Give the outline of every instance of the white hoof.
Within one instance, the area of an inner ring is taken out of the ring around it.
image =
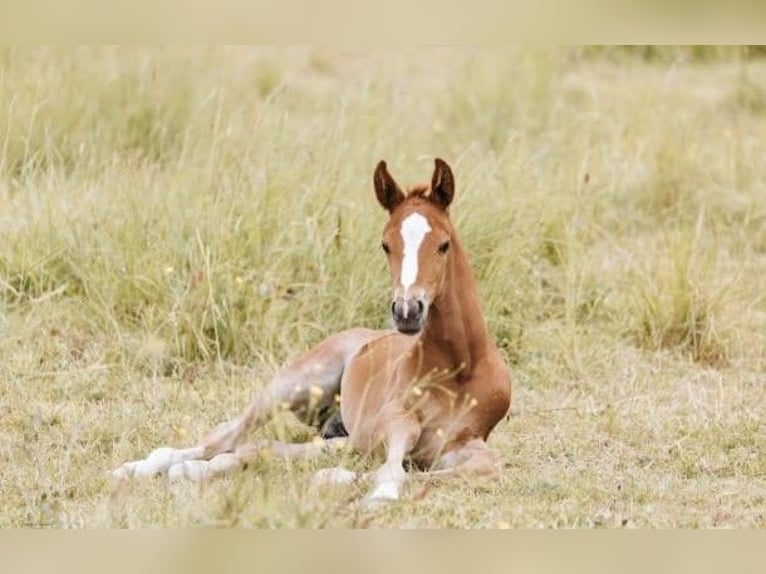
[[[337,467],[335,468],[321,469],[314,474],[312,480],[312,486],[322,486],[340,484],[347,484],[353,482],[357,477],[357,473],[341,468]]]
[[[209,478],[212,474],[210,470],[210,462],[206,460],[189,460],[172,465],[168,471],[168,479],[171,481],[178,481],[183,479],[187,479],[193,481],[200,481]]]
[[[365,501],[367,505],[372,506],[382,503],[399,500],[399,486],[394,482],[384,482],[377,485],[373,491],[366,497]]]
[[[209,470],[211,474],[219,474],[234,471],[241,469],[244,465],[239,456],[232,453],[222,453],[212,458],[209,462]]]
[[[172,461],[171,455],[164,449],[158,449],[158,451],[153,451],[146,459],[126,462],[116,469],[112,471],[112,476],[118,480],[124,480],[134,478],[143,478],[155,476],[164,472],[169,466]]]
[[[112,477],[118,480],[124,480],[132,478],[139,478],[150,477],[163,474],[171,468],[185,461],[196,459],[200,458],[204,453],[204,447],[196,447],[184,449],[177,449],[170,447],[160,447],[151,452],[145,459],[127,462],[116,469],[112,471]]]
[[[207,479],[217,474],[222,474],[243,468],[243,464],[240,458],[236,455],[232,453],[222,453],[209,460],[186,460],[175,464],[168,469],[168,478],[171,482],[186,479],[194,481],[199,481]]]
[[[168,470],[168,480],[171,482],[177,482],[185,479],[185,462],[181,462],[172,466]]]
[[[178,450],[171,447],[161,447],[152,451],[146,458],[144,462],[148,465],[157,468],[158,471],[162,471],[166,470],[174,463],[174,459]]]
[[[142,461],[137,461],[133,467],[133,478],[143,478],[156,476],[162,473],[165,469],[147,460],[140,460]]]
[[[134,471],[137,461],[131,461],[123,464],[118,467],[111,472],[112,478],[118,481],[128,480],[134,476]]]

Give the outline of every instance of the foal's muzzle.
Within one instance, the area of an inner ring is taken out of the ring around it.
[[[396,297],[392,303],[391,308],[393,320],[398,331],[407,334],[413,334],[419,332],[424,325],[426,314],[426,306],[425,301],[421,298],[410,298]]]

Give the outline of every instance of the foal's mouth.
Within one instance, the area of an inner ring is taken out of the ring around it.
[[[413,335],[417,334],[421,331],[422,327],[419,321],[411,323],[409,322],[395,322],[396,329],[403,334],[409,335]]]

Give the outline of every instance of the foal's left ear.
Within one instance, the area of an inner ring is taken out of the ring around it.
[[[455,184],[454,177],[451,169],[445,161],[439,158],[435,158],[435,169],[432,177],[431,190],[429,197],[432,201],[445,210],[452,201],[454,196]]]
[[[381,159],[376,168],[374,174],[374,185],[377,198],[379,202],[384,208],[390,212],[404,200],[405,196],[399,186],[387,170],[387,166],[385,161]]]

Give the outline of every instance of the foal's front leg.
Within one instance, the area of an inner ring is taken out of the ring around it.
[[[406,478],[406,472],[403,467],[404,458],[410,453],[417,443],[421,432],[420,425],[413,419],[409,417],[402,417],[389,421],[386,425],[384,432],[386,440],[386,461],[373,474],[374,485],[373,489],[366,497],[366,503],[372,503],[399,500],[401,488]]]
[[[183,449],[164,447],[156,449],[144,459],[127,462],[113,471],[113,476],[119,479],[158,475],[171,469],[171,476],[179,477],[202,478],[241,467],[264,443],[239,448],[248,431],[267,422],[279,408],[288,408],[300,416],[307,413],[308,409],[319,409],[332,406],[340,389],[340,380],[345,366],[364,344],[379,336],[379,332],[367,329],[351,329],[329,337],[307,352],[278,374],[238,417],[218,425],[195,447]]]
[[[407,474],[403,466],[404,459],[416,445],[421,433],[421,429],[417,421],[405,415],[387,421],[380,431],[385,442],[386,460],[375,472],[361,474],[338,467],[319,470],[314,477],[314,482],[316,486],[347,483],[361,478],[365,480],[372,479],[373,487],[365,498],[365,502],[371,506],[383,502],[399,500],[401,488],[406,478]]]

